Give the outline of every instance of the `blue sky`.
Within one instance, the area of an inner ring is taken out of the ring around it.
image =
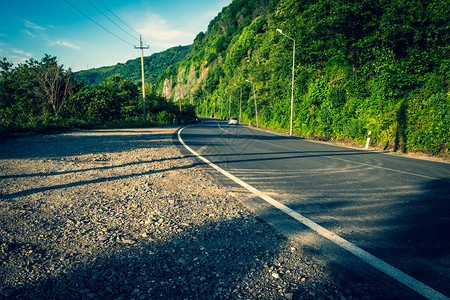
[[[143,36],[152,51],[145,50],[144,55],[150,55],[174,46],[191,44],[196,35],[201,31],[206,31],[208,24],[232,0],[132,0],[128,1],[118,0],[0,0],[3,15],[0,19],[0,57],[5,57],[11,62],[16,64],[32,58],[39,60],[46,54],[58,57],[58,61],[66,68],[70,68],[74,71],[90,68],[111,65],[139,57],[141,52],[133,47],[139,45],[138,35],[113,16],[105,7],[109,9],[132,28]],[[115,37],[97,25],[70,5],[69,2],[95,21],[122,39]],[[95,7],[99,9],[111,19],[132,35],[127,34],[120,29],[99,12]]]

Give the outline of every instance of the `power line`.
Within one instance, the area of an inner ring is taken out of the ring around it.
[[[145,40],[145,39],[142,38],[142,36],[141,36],[142,40],[146,45],[147,48],[148,46],[148,51],[149,49],[152,54],[154,53],[150,46],[149,45]]]
[[[126,43],[132,46],[134,46],[133,44],[123,39],[106,28],[91,18],[75,6],[67,0],[63,0],[67,3],[84,16],[101,28],[117,38]]]
[[[134,39],[138,40],[139,42],[139,39],[138,39],[127,31],[125,30],[110,18],[103,12],[93,4],[90,0],[85,0],[99,12],[115,25],[124,32],[128,35]]]
[[[110,12],[113,16],[114,16],[123,24],[131,30],[137,34],[142,38],[142,40],[147,46],[151,53],[153,53],[152,49],[151,48],[147,42],[142,37],[142,35],[130,26],[117,15],[110,9],[101,1],[99,0],[97,0],[98,3],[103,6],[103,8]],[[86,0],[88,1],[90,0]],[[119,25],[118,27],[120,27]]]
[[[102,2],[102,1],[98,0],[97,1],[102,7],[108,11],[123,24],[132,31],[139,35],[142,40],[147,46],[151,53],[153,53],[153,51],[147,42],[142,37],[142,35],[124,21],[110,9]],[[113,21],[97,8],[95,8],[99,11],[107,18],[112,22],[118,27],[130,35],[130,34],[123,29]],[[93,6],[95,7],[89,0],[85,0],[87,1]],[[135,38],[134,35],[133,38]]]
[[[131,27],[126,23],[111,10],[107,7],[99,0],[96,1],[99,3],[107,10],[113,15],[126,26],[137,34],[140,35],[142,34],[139,33]]]

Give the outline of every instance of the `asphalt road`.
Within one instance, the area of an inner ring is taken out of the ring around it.
[[[184,128],[179,135],[185,144],[209,161],[282,204],[350,243],[418,281],[439,294],[427,294],[429,299],[440,296],[449,297],[450,291],[450,164],[385,154],[377,152],[346,148],[268,133],[242,126],[229,126],[224,120],[204,119],[202,123]],[[327,250],[329,256],[337,263],[353,270],[356,277],[369,271],[375,274],[383,272],[371,267],[360,267],[366,263],[350,258],[344,260],[346,250],[331,250],[340,246],[327,246],[318,234],[291,217],[272,207],[258,196],[248,195],[243,201],[280,231],[298,240],[302,244]],[[213,171],[222,182],[239,191],[240,186],[218,172]],[[395,287],[411,285],[407,283],[393,283]],[[382,273],[379,278],[396,281]],[[322,255],[324,251],[316,253]]]

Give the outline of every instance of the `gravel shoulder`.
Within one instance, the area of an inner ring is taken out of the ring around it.
[[[95,130],[13,139],[0,142],[0,298],[7,299],[204,299],[252,298],[273,299],[339,299],[376,298],[377,287],[356,279],[346,286],[331,277],[325,264],[308,256],[298,243],[282,236],[239,202],[235,194],[219,184],[195,158],[185,154],[174,144],[173,135],[178,127],[164,128],[103,130]]]

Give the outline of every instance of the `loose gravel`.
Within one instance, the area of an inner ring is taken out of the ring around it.
[[[2,141],[0,147],[0,298],[9,299],[285,299],[355,299],[353,292],[323,278],[321,266],[303,256],[298,245],[279,234],[245,207],[225,187],[218,184],[201,163],[191,156],[185,154],[174,144],[173,135],[178,128],[162,128],[82,131],[63,134],[20,138]]]

